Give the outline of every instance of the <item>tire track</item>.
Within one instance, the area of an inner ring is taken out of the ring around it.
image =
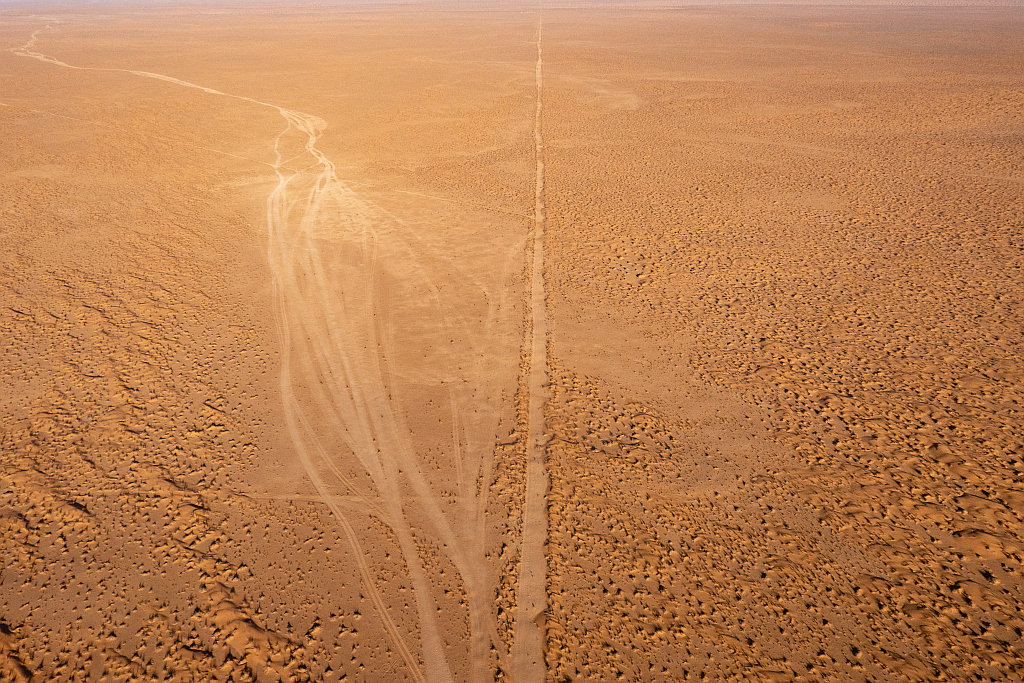
[[[546,575],[547,501],[548,478],[545,469],[545,435],[544,412],[548,381],[546,303],[544,280],[544,151],[542,122],[543,68],[542,51],[542,18],[537,22],[536,101],[534,133],[536,164],[534,231],[530,302],[532,331],[528,386],[529,394],[526,486],[522,538],[522,548],[512,652],[512,671],[516,683],[537,683],[545,680],[544,648],[545,644],[544,616],[547,608]]]
[[[401,547],[420,603],[421,627],[426,675],[388,611],[366,559],[366,554],[349,520],[335,501],[310,454],[309,441],[319,460],[330,464],[332,460],[319,443],[294,394],[292,362],[293,331],[289,315],[293,303],[301,313],[309,302],[300,295],[296,302],[288,295],[304,288],[295,285],[297,260],[305,260],[284,237],[290,224],[289,215],[299,200],[289,201],[287,189],[302,172],[285,173],[285,163],[279,149],[281,140],[293,131],[306,136],[305,151],[315,159],[321,170],[307,196],[300,225],[309,248],[309,228],[318,223],[324,192],[338,189],[334,166],[315,145],[327,124],[317,117],[246,97],[230,94],[157,73],[127,69],[76,66],[32,50],[41,32],[53,26],[34,31],[25,46],[10,49],[13,54],[74,70],[128,73],[276,109],[286,121],[286,129],[273,141],[276,160],[272,165],[280,181],[268,198],[267,214],[269,238],[268,258],[273,275],[273,288],[279,335],[283,343],[281,388],[290,435],[310,479],[323,501],[336,517],[354,552],[364,586],[385,629],[416,681],[453,681],[442,650],[428,589],[419,567],[418,557],[409,541],[408,525],[401,510],[401,498],[388,483],[380,464],[359,458],[376,483],[383,482],[381,495],[392,503],[384,510],[367,500],[367,510],[381,514],[391,527],[398,526]],[[355,496],[364,496],[346,477],[342,482]],[[357,415],[357,421],[366,426],[365,415]],[[317,266],[316,258],[309,258],[305,263]],[[314,329],[306,322],[306,331]]]
[[[486,509],[493,472],[495,424],[472,416],[481,400],[472,391],[449,384],[453,429],[452,436],[459,495],[453,518],[446,514],[415,450],[403,418],[395,386],[390,311],[378,302],[388,294],[380,282],[380,251],[403,241],[392,234],[383,242],[378,229],[393,220],[337,179],[335,166],[317,146],[327,124],[318,117],[243,96],[230,94],[158,73],[127,69],[74,66],[32,49],[46,25],[12,53],[68,69],[127,73],[275,109],[285,119],[286,127],[273,141],[277,184],[267,199],[268,253],[276,321],[282,345],[281,391],[288,429],[298,455],[321,501],[331,510],[354,553],[362,582],[386,633],[416,681],[446,683],[455,680],[447,658],[431,584],[409,521],[409,510],[415,508],[418,523],[430,529],[463,580],[468,612],[469,680],[493,680],[493,659],[504,672],[511,669],[498,632],[493,597],[494,586],[486,561]],[[367,553],[349,516],[360,513],[378,518],[392,530],[410,579],[419,624],[420,656],[390,614]],[[456,326],[445,314],[434,285],[414,260],[410,272],[421,277],[441,313],[439,325],[447,335]],[[299,172],[285,166],[303,155],[314,163]],[[345,465],[357,460],[364,473],[346,472]],[[305,150],[285,159],[284,148]],[[445,367],[444,377],[457,376],[453,367]],[[363,474],[375,491],[367,493]],[[483,336],[492,334],[489,319]]]

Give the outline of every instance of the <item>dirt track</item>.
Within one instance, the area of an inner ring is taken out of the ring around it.
[[[3,11],[0,118],[2,396],[0,519],[6,561],[0,573],[0,680],[687,680],[1015,680],[1022,675],[1022,293],[1023,16],[1018,9],[828,8],[567,8],[530,11],[448,7],[238,11],[209,7],[198,17],[172,10]]]

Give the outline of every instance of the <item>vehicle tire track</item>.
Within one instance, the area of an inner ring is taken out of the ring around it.
[[[315,489],[337,519],[354,552],[362,581],[387,634],[415,680],[443,683],[454,680],[438,623],[438,612],[405,509],[417,503],[464,580],[469,605],[471,680],[490,679],[488,645],[493,645],[501,669],[506,669],[504,649],[497,634],[493,605],[489,604],[481,524],[471,524],[470,534],[464,533],[445,516],[413,449],[379,359],[359,350],[376,348],[380,334],[374,321],[377,236],[372,221],[375,211],[336,178],[334,165],[316,145],[327,124],[317,117],[243,96],[226,93],[161,74],[130,69],[75,66],[33,50],[39,36],[48,27],[33,32],[27,44],[11,49],[11,53],[74,70],[127,73],[273,108],[285,119],[286,127],[273,142],[278,183],[267,199],[268,257],[273,277],[273,297],[283,356],[281,386],[288,429],[297,452]],[[326,468],[354,498],[363,502],[364,510],[387,524],[395,534],[412,586],[418,614],[422,661],[416,655],[390,615],[358,535],[336,500],[337,496],[319,472]],[[350,280],[352,292],[329,281],[325,265],[338,267],[322,254],[317,240],[336,232],[348,240],[364,271]],[[316,417],[329,417],[327,424],[340,425],[329,435],[344,444],[362,466],[379,494],[368,496],[343,473],[319,437]],[[305,138],[302,147],[316,162],[303,171],[289,170],[281,152],[281,141],[294,134]],[[295,394],[304,385],[322,400],[316,402],[323,414],[311,415]],[[482,516],[481,500],[464,500],[464,506]],[[399,482],[405,478],[414,494],[408,503]],[[480,491],[465,491],[471,497],[481,498]],[[479,462],[470,471],[479,472]],[[486,502],[486,485],[481,499]]]

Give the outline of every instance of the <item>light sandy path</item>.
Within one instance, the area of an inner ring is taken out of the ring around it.
[[[286,120],[286,127],[274,141],[276,184],[267,201],[268,253],[277,323],[283,347],[280,385],[289,432],[296,450],[323,503],[332,511],[353,550],[366,592],[393,644],[416,681],[444,682],[454,680],[438,619],[438,607],[409,518],[409,509],[414,507],[418,526],[428,528],[460,575],[468,602],[468,681],[493,680],[494,656],[500,668],[509,670],[503,645],[498,635],[493,599],[494,581],[486,561],[486,512],[494,465],[493,425],[468,413],[470,389],[450,388],[458,501],[454,512],[446,512],[415,450],[395,386],[390,311],[378,303],[389,296],[380,283],[379,251],[396,245],[383,242],[377,228],[395,219],[365,200],[337,178],[334,164],[317,145],[327,124],[316,116],[151,72],[127,69],[78,67],[33,50],[42,29],[12,53],[69,69],[126,73],[273,108]],[[351,521],[353,503],[362,503],[362,512],[383,521],[394,535],[412,585],[419,628],[419,652],[393,618],[359,533]],[[526,572],[526,596],[543,590],[543,527],[540,542],[530,553],[539,552],[540,575]],[[356,481],[350,468],[354,457],[372,484],[373,493]],[[543,353],[543,310],[538,328],[534,310],[534,354]],[[408,277],[428,280],[422,288],[437,293],[437,287],[414,262]],[[285,166],[302,155],[314,162],[299,172]],[[543,640],[529,639],[531,659],[538,662]],[[440,310],[440,325],[447,333],[454,324]],[[534,269],[539,274],[538,251],[541,232],[538,228]],[[538,565],[532,553],[524,568]],[[444,370],[445,376],[458,376],[454,367]],[[542,407],[531,398],[531,412]],[[531,418],[531,429],[543,428]],[[535,512],[526,522],[537,524]]]
[[[542,116],[543,74],[542,19],[538,22],[536,76],[535,143],[536,165],[535,206],[531,293],[532,342],[530,355],[527,464],[521,562],[512,652],[512,672],[517,683],[543,681],[545,677],[544,654],[545,641],[544,616],[547,605],[545,547],[547,535],[546,497],[548,481],[545,469],[545,441],[544,408],[548,382],[546,301],[544,285],[544,178]]]
[[[418,681],[447,681],[453,679],[440,647],[440,640],[432,610],[420,606],[421,617],[426,613],[427,619],[421,625],[425,668],[434,675],[425,677],[414,654],[388,612],[355,531],[319,473],[307,442],[311,431],[295,398],[293,388],[291,319],[289,315],[290,291],[302,288],[296,284],[296,254],[293,246],[286,243],[281,235],[287,232],[290,210],[296,200],[289,201],[287,190],[299,173],[285,174],[285,161],[278,150],[282,138],[293,132],[306,135],[305,150],[316,159],[322,169],[305,201],[307,215],[312,213],[315,220],[320,207],[324,189],[331,190],[336,183],[333,165],[315,146],[325,127],[324,122],[315,117],[243,96],[233,95],[161,74],[127,69],[79,67],[32,50],[38,40],[39,33],[52,27],[48,24],[46,28],[34,31],[26,45],[10,50],[16,55],[29,57],[58,66],[77,70],[122,72],[201,90],[209,94],[234,98],[277,109],[288,125],[275,141],[276,162],[272,165],[280,180],[268,199],[267,211],[269,239],[268,259],[274,276],[274,296],[284,348],[281,387],[289,430],[296,448],[311,480],[324,502],[334,513],[354,551],[367,592],[394,645]],[[421,601],[431,602],[415,557],[409,569]],[[367,500],[367,508],[393,523],[394,506],[386,513]],[[390,484],[379,465],[374,468],[375,480]],[[329,463],[331,456],[314,446],[314,454]],[[402,536],[408,537],[408,525],[399,507],[398,515],[404,523]],[[322,341],[324,330],[314,330],[321,335],[320,351],[326,346]],[[409,543],[402,542],[403,554],[409,550]],[[355,495],[361,494],[342,477]],[[369,469],[372,463],[363,462]]]

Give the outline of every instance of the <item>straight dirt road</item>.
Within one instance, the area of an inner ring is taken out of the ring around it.
[[[532,244],[530,307],[531,337],[528,382],[529,397],[528,406],[526,476],[521,562],[517,587],[517,610],[512,651],[511,673],[516,681],[545,681],[544,647],[547,600],[546,580],[547,496],[545,406],[548,388],[548,343],[546,301],[544,278],[544,148],[542,118],[543,106],[543,59],[542,47],[543,17],[537,28],[536,99],[534,130],[536,169],[534,225]]]

